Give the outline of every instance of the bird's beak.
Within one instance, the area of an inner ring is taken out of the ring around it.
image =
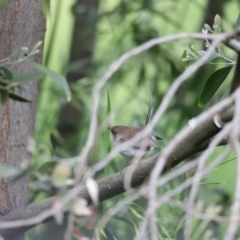
[[[111,132],[112,132],[112,128],[110,127],[106,128]]]

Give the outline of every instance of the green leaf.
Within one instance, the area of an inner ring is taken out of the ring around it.
[[[42,163],[39,163],[41,164],[37,167],[36,168],[36,172],[37,172],[43,175],[51,175],[52,170],[55,166],[58,163],[54,161],[46,161]],[[37,178],[33,173],[30,177],[30,182],[36,181],[37,179]]]
[[[9,93],[9,98],[10,98],[16,101],[25,102],[31,102],[31,101],[22,97],[12,93]]]
[[[8,98],[8,94],[7,90],[5,90],[1,89],[0,92],[0,98],[1,104],[5,104],[7,102]]]
[[[235,25],[235,29],[238,29],[236,28],[240,27],[240,14],[239,14]]]
[[[34,170],[32,165],[28,166],[27,168],[19,170],[13,177],[11,180],[11,183],[15,182],[27,175],[27,174],[30,175],[30,173]]]
[[[46,75],[46,73],[40,72],[31,72],[29,73],[22,74],[20,75],[18,74],[14,75],[14,76],[11,80],[11,82],[22,82],[29,81],[38,80],[44,78]]]
[[[22,93],[26,93],[25,94],[30,96],[31,94],[29,90],[25,87],[23,85],[19,85],[19,84],[14,88],[16,89],[20,92]]]
[[[235,30],[240,27],[240,15],[239,13],[235,26]],[[240,39],[239,35],[234,38],[238,41],[240,41]]]
[[[199,55],[198,54],[196,50],[194,50],[185,44],[181,44],[182,48],[186,51],[192,56],[193,56],[197,59]]]
[[[190,56],[187,60],[187,52],[185,49],[181,57],[181,61],[183,66],[186,67],[190,66],[194,61],[195,60],[197,59],[195,59],[191,57]]]
[[[25,64],[32,67],[38,71],[39,71],[46,74],[54,80],[61,85],[64,90],[67,97],[67,100],[70,101],[71,99],[71,92],[68,85],[67,80],[61,75],[51,70],[46,67],[36,63],[30,62],[26,62],[23,64]]]
[[[7,0],[0,0],[0,6],[1,6],[6,3]]]
[[[146,79],[146,71],[144,63],[142,63],[139,73],[138,80],[138,84],[141,85],[143,84],[145,79]]]
[[[8,79],[8,80],[12,79],[13,75],[13,72],[8,68],[4,66],[2,66],[1,68],[0,66],[0,69],[3,73],[4,75],[4,79]]]
[[[227,66],[229,67],[225,67],[218,70],[211,75],[206,82],[206,83],[200,97],[198,105],[199,107],[203,107],[213,96],[223,82],[225,80],[232,68],[232,66]]]
[[[184,58],[185,60],[187,56],[187,52],[188,51],[184,50],[181,57],[181,61],[183,66],[186,67],[187,63],[187,61],[183,61]]]
[[[103,144],[104,148],[108,153],[110,150],[110,146],[109,131],[107,130],[106,129],[102,136],[103,140]],[[110,123],[111,117],[110,117],[111,115],[111,102],[108,88],[107,90],[107,104],[106,119],[108,119],[108,125],[111,126],[111,121]]]
[[[218,165],[219,166],[226,164],[236,159],[236,157],[234,157],[230,159],[223,162]]]
[[[41,0],[42,9],[46,17],[50,12],[50,10],[49,12],[50,8],[50,1],[48,0]]]
[[[221,21],[222,23],[221,18],[218,14],[216,14],[214,20],[214,22],[217,26],[221,27]]]
[[[155,95],[154,89],[153,91],[150,98],[149,103],[148,110],[146,118],[146,124],[144,125],[148,125],[149,121],[150,122],[152,115],[154,105]]]
[[[109,92],[107,89],[107,115],[108,117],[111,113],[111,104]]]
[[[0,164],[0,178],[5,178],[10,177],[16,175],[19,171],[18,169],[2,164]]]
[[[143,219],[143,215],[142,217],[134,208],[130,208],[130,210],[134,216],[140,219]]]

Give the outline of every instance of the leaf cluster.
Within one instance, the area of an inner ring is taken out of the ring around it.
[[[60,84],[64,90],[66,95],[69,102],[71,98],[71,93],[65,78],[59,74],[37,63],[29,61],[30,57],[38,53],[42,42],[38,42],[30,52],[28,48],[23,47],[19,50],[14,50],[8,58],[0,60],[0,103],[4,104],[10,99],[15,101],[26,102],[31,102],[31,99],[27,98],[32,94],[28,94],[27,90],[22,83],[25,83],[31,81],[37,81],[44,78],[44,77],[49,76],[54,80]],[[22,64],[31,68],[32,71],[21,74],[13,70],[15,64]],[[19,93],[25,93],[28,97],[22,97]]]

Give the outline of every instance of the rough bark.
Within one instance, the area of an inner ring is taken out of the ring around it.
[[[27,151],[26,145],[27,147],[28,138],[33,135],[37,97],[38,87],[38,83],[36,81],[24,84],[24,86],[28,93],[17,93],[31,100],[31,103],[24,103],[13,101],[9,101],[4,105],[0,107],[0,162],[12,166],[19,168],[22,161],[30,158],[30,155]],[[45,25],[45,20],[41,8],[40,1],[36,0],[8,0],[5,5],[0,8],[0,29],[1,33],[0,40],[0,60],[10,56],[11,52],[22,47],[27,47],[30,49],[39,41],[44,39]],[[27,200],[28,192],[28,175],[11,185],[5,180],[0,181],[0,215],[5,215],[9,212],[25,205]],[[20,74],[29,71],[28,67],[21,65],[10,66]],[[32,57],[30,61],[41,62],[42,58],[42,54],[41,53]]]

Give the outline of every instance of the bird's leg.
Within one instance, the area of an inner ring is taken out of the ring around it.
[[[146,154],[147,153],[144,153],[138,157],[134,160],[132,164],[136,164],[140,163],[142,159],[143,159]]]
[[[124,172],[125,171],[130,167],[134,167],[132,166],[136,167],[136,165],[138,165],[144,157],[146,154],[147,153],[144,153],[142,154],[135,159],[134,160],[130,165],[124,168]]]
[[[137,168],[138,164],[140,163],[142,159],[146,154],[145,152],[144,154],[142,154],[136,157],[132,163],[128,166],[124,168],[123,173],[124,171],[124,188],[127,190],[129,190],[133,187],[131,186],[132,178],[133,174]]]

